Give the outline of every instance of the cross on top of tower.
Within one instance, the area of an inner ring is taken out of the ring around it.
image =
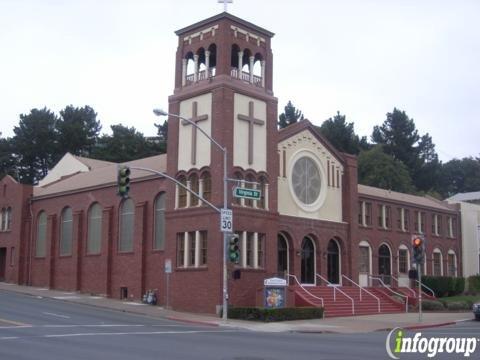
[[[228,9],[227,8],[227,4],[229,4],[233,3],[233,0],[220,0],[216,1],[219,3],[223,3],[224,5],[224,10],[226,13]]]

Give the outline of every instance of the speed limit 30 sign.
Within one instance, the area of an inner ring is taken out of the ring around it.
[[[223,232],[232,232],[233,226],[233,214],[232,210],[228,209],[221,209],[220,220],[220,230]]]

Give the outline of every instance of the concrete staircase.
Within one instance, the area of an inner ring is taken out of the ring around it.
[[[394,299],[386,288],[372,288],[374,287],[365,288],[369,293],[362,291],[362,295],[360,300],[360,288],[351,286],[338,286],[336,291],[333,286],[304,286],[306,287],[295,286],[295,306],[322,306],[322,298],[325,311],[325,317],[333,317],[359,315],[366,315],[382,313],[396,313],[405,312],[405,303],[400,300]],[[352,299],[355,305],[352,308]],[[380,312],[379,309],[379,301],[380,303]]]

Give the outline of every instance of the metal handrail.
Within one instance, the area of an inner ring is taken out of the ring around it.
[[[420,285],[426,289],[430,291],[433,297],[436,297],[435,292],[429,287],[423,283]],[[415,282],[418,283],[420,283],[418,282],[420,281],[415,279]]]
[[[381,283],[383,287],[390,291],[392,293],[406,299],[406,311],[408,314],[408,296],[404,295],[403,295],[392,290],[390,287],[386,286],[386,285],[381,278],[372,276],[373,275],[369,275],[368,274],[369,278],[377,280]]]
[[[316,273],[316,276],[320,278],[320,279],[324,281],[329,285],[331,285],[334,290],[333,292],[334,294],[334,302],[336,302],[336,291],[338,291],[351,300],[352,306],[352,315],[356,314],[355,313],[354,299],[347,294],[342,290],[330,282],[322,276],[320,274]]]
[[[285,274],[289,277],[293,277],[296,282],[306,293],[315,298],[321,301],[323,309],[324,307],[324,302],[323,298],[321,298],[312,294],[312,293],[305,289],[305,287],[300,283],[295,275],[287,274]]]
[[[397,283],[397,288],[400,288],[399,283],[399,279],[392,275],[389,276],[394,279]],[[410,290],[412,292],[414,297],[416,297],[416,292],[412,289],[409,287],[407,287],[409,291]]]
[[[380,314],[381,310],[380,299],[372,293],[369,291],[365,289],[354,281],[346,276],[347,275],[342,274],[342,276],[360,289],[360,301],[362,301],[362,290],[373,297],[377,300],[378,307],[378,311]]]

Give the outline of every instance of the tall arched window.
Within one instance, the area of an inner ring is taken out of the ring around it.
[[[210,201],[211,199],[211,178],[210,173],[206,172],[204,173],[203,173],[201,177],[203,189],[202,187],[202,196],[205,200]]]
[[[256,181],[252,174],[250,174],[246,176],[246,181],[250,182],[245,184],[245,188],[249,188],[251,189],[255,187],[254,183],[253,185],[252,183]],[[249,207],[253,207],[254,201],[255,200],[249,199],[245,199],[245,206]]]
[[[73,221],[72,210],[70,207],[66,207],[62,212],[61,219],[60,243],[60,255],[62,256],[67,255],[71,255],[72,251],[73,226]]]
[[[0,231],[5,231],[6,227],[6,209],[4,208],[2,208],[1,213],[1,224]]]
[[[199,193],[199,182],[198,178],[196,174],[192,174],[189,178],[190,186],[190,190],[191,190],[197,194]],[[198,206],[199,200],[195,195],[191,194],[191,197],[190,206]]]
[[[164,250],[165,242],[165,202],[166,204],[165,197],[165,193],[160,193],[157,197],[155,201],[155,223],[154,246],[154,250]]]
[[[87,254],[99,254],[101,251],[102,227],[102,208],[97,202],[90,207],[88,214],[88,227],[87,250]]]
[[[124,201],[121,205],[120,210],[120,225],[119,248],[119,252],[129,252],[133,251],[134,222],[134,205],[133,200],[129,198]]]
[[[6,231],[11,230],[12,214],[12,208],[10,207],[8,207],[6,211],[6,218],[7,216],[6,223]]]
[[[45,212],[46,211],[41,211],[38,216],[37,219],[37,233],[35,251],[35,256],[38,257],[45,257],[46,253],[46,243],[47,221],[47,216]]]
[[[178,196],[178,208],[183,208],[187,206],[187,191],[182,187],[178,185],[177,186],[178,192],[177,190]],[[185,186],[186,186],[186,179],[183,175],[182,177],[178,178],[178,181]]]
[[[234,175],[234,178],[238,180],[237,184],[235,185],[241,187],[242,185],[243,176],[242,175],[240,172],[236,172]],[[233,200],[234,204],[239,205],[243,204],[242,203],[242,199],[238,197],[234,197]]]

